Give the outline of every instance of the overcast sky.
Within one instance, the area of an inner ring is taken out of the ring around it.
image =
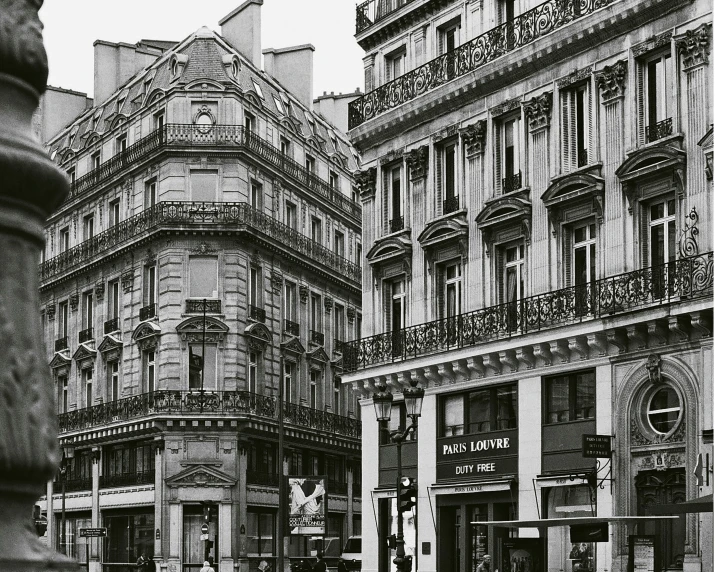
[[[98,39],[114,42],[135,43],[141,39],[180,41],[204,25],[220,33],[219,20],[241,4],[244,0],[205,0],[201,2],[185,0],[46,0],[39,13],[44,26],[44,39],[49,61],[49,85],[93,94],[93,42]],[[363,52],[354,40],[356,2],[352,0],[264,0],[262,11],[262,48],[278,48],[307,43],[314,44],[314,93],[316,97],[326,91],[348,93],[363,87],[362,60]]]

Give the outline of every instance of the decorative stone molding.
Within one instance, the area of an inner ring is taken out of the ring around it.
[[[431,135],[431,139],[433,143],[438,143],[443,140],[456,135],[458,131],[458,126],[455,124],[446,127],[437,132]]]
[[[685,467],[685,457],[683,452],[657,451],[646,456],[636,457],[637,467],[639,471],[654,470],[666,470],[672,468],[681,467]]]
[[[402,157],[403,153],[398,150],[391,150],[379,158],[380,165],[385,165],[396,161]]]
[[[672,37],[672,31],[668,31],[658,36],[655,36],[638,45],[633,48],[633,53],[634,57],[639,57],[648,52],[670,44]]]
[[[308,287],[305,285],[301,284],[299,287],[299,295],[301,303],[305,304],[307,302],[309,291]]]
[[[180,323],[176,328],[182,342],[189,343],[200,343],[204,341],[207,343],[214,343],[218,344],[223,342],[225,337],[229,330],[228,326],[220,320],[212,317],[191,317]]]
[[[128,293],[132,290],[134,277],[134,273],[133,268],[124,272],[121,276],[121,280],[122,286],[124,293]]]
[[[459,130],[463,143],[465,146],[467,155],[483,154],[485,150],[486,134],[487,130],[486,125],[486,120],[480,120],[473,124],[469,125]]]
[[[710,46],[710,39],[712,23],[706,23],[693,30],[686,31],[684,35],[676,37],[675,43],[678,51],[683,57],[683,70],[688,70],[698,66],[707,64]]]
[[[376,190],[376,175],[377,171],[376,167],[371,167],[367,169],[356,171],[354,174],[355,183],[362,199],[374,197]]]
[[[662,361],[657,354],[652,354],[648,356],[646,363],[646,368],[648,372],[650,382],[656,384],[662,382],[661,371],[661,367]]]
[[[271,284],[274,295],[280,295],[283,284],[283,276],[280,270],[273,269],[271,273]]]
[[[329,296],[324,297],[324,303],[325,311],[328,315],[332,312],[333,306],[333,298]]]
[[[218,252],[216,248],[203,240],[198,246],[189,250],[190,253],[194,255],[208,255],[215,254]]]
[[[45,311],[46,316],[49,321],[53,321],[55,319],[56,309],[56,305],[53,303],[51,303],[46,306]]]
[[[95,284],[94,292],[96,299],[98,302],[102,302],[104,298],[105,289],[105,285],[104,281],[100,281]]]
[[[549,126],[551,118],[553,93],[547,92],[533,98],[528,102],[524,102],[523,107],[524,111],[529,123],[529,127],[532,132]]]
[[[346,313],[347,313],[348,322],[349,324],[353,324],[355,319],[356,313],[356,309],[352,306],[348,306]]]
[[[429,151],[427,145],[411,150],[405,154],[405,159],[410,171],[410,181],[414,182],[420,179],[426,178],[428,170],[429,156]]]
[[[592,68],[590,66],[580,70],[576,70],[567,76],[560,79],[556,81],[558,89],[562,89],[581,81],[587,79],[591,76],[592,72]]]
[[[71,294],[69,298],[69,302],[70,308],[73,312],[77,310],[79,302],[79,294],[75,292],[75,293]]]
[[[493,107],[489,110],[492,117],[497,117],[518,108],[521,103],[521,96],[504,102],[500,104]]]
[[[601,91],[602,103],[608,103],[614,99],[623,97],[625,91],[627,75],[627,64],[626,60],[619,60],[610,66],[606,66],[599,72],[595,76],[597,85]]]

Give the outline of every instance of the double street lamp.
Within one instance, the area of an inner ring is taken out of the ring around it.
[[[396,566],[397,572],[408,572],[411,568],[411,559],[407,559],[405,553],[405,544],[403,526],[403,512],[402,497],[403,481],[405,486],[410,486],[410,479],[402,479],[402,444],[411,432],[417,430],[417,421],[421,414],[422,404],[424,396],[424,389],[416,387],[416,382],[410,381],[411,386],[403,390],[403,394],[407,417],[410,419],[410,423],[405,430],[399,429],[390,433],[390,440],[396,444],[397,460],[396,498],[397,502],[397,532],[395,544],[396,556],[393,561]],[[385,387],[380,387],[378,392],[373,394],[373,401],[378,423],[390,421],[393,396]]]

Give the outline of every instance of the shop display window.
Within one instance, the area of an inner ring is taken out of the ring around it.
[[[596,572],[596,543],[570,542],[570,530],[568,526],[561,526],[548,529],[547,538],[547,554],[548,570],[555,569],[567,572]],[[595,516],[595,494],[592,488],[586,485],[551,487],[546,493],[546,506],[547,518],[566,518]]]

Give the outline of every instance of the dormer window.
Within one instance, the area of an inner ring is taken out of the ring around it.
[[[278,98],[274,96],[273,99],[277,110],[281,115],[285,115],[285,109],[284,109],[282,101]]]
[[[310,132],[311,136],[316,134],[315,120],[306,112],[305,113],[305,117],[309,127]]]
[[[264,95],[263,94],[262,89],[259,84],[256,83],[255,80],[252,82],[256,92],[261,99],[264,99]]]

